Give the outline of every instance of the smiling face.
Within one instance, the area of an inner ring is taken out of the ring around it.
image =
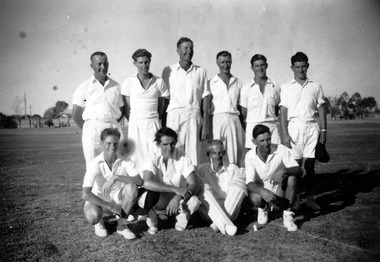
[[[252,140],[253,142],[257,147],[257,151],[262,155],[267,155],[270,153],[271,145],[271,134],[267,132],[257,136],[257,137]]]
[[[307,72],[309,65],[307,62],[303,61],[299,62],[295,62],[291,67],[291,68],[294,73],[294,77],[297,81],[297,79],[302,80],[306,80],[307,78]]]
[[[214,145],[208,148],[209,152],[208,152],[211,163],[215,166],[222,166],[223,164],[223,156],[225,155],[225,151],[223,145]]]
[[[146,57],[139,57],[133,62],[137,69],[139,74],[145,75],[149,73],[150,65],[151,61],[150,58]]]
[[[108,135],[105,139],[100,142],[102,148],[105,155],[106,156],[115,156],[117,152],[119,143],[119,138],[114,135]]]
[[[217,64],[219,68],[221,73],[228,74],[230,74],[230,72],[232,61],[231,57],[228,55],[226,56],[219,56],[217,60]]]
[[[160,138],[160,142],[158,145],[159,149],[160,147],[161,153],[162,155],[165,160],[173,156],[175,149],[176,143],[175,138],[169,136],[165,136],[165,135]]]
[[[91,63],[90,65],[94,72],[95,79],[102,80],[106,79],[107,76],[109,63],[108,62],[107,56],[100,55],[96,55],[91,59]]]
[[[255,75],[255,77],[260,78],[266,78],[266,71],[268,66],[266,62],[263,60],[257,60],[253,62],[253,66],[251,68],[253,71]]]
[[[190,63],[192,59],[194,52],[193,47],[193,43],[188,41],[186,42],[181,43],[179,47],[177,48],[177,52],[180,58],[180,61]]]

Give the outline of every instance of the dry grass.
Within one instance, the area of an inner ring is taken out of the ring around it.
[[[255,232],[251,227],[256,218],[256,213],[246,203],[237,221],[239,229],[238,234],[232,237],[214,233],[196,216],[192,219],[190,229],[182,233],[170,228],[170,222],[159,224],[160,230],[154,237],[146,233],[147,228],[143,222],[132,227],[139,237],[133,241],[126,241],[115,232],[106,238],[96,237],[91,226],[85,222],[82,212],[83,203],[80,197],[84,166],[80,135],[76,129],[48,129],[0,130],[0,205],[1,211],[0,222],[1,242],[0,253],[1,261],[202,261],[375,261],[380,259],[380,160],[380,123],[362,123],[342,122],[329,124],[328,148],[333,160],[326,164],[317,164],[317,201],[325,210],[319,214],[300,212],[297,216],[297,223],[300,227],[299,231],[292,233],[285,231],[279,213],[271,213],[271,221],[267,226]]]

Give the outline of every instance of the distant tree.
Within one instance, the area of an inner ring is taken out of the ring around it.
[[[2,113],[0,113],[0,128],[16,128],[18,127],[18,123],[17,122],[13,117],[6,115]]]
[[[359,105],[365,116],[369,116],[371,112],[372,112],[376,111],[377,107],[377,103],[374,97],[366,97],[362,99]]]
[[[324,99],[326,103],[328,109],[328,113],[330,113],[331,119],[332,120],[336,120],[336,118],[341,112],[338,98],[336,97],[331,96],[327,97],[324,97]]]
[[[46,110],[44,114],[44,118],[51,119],[58,116],[61,113],[68,108],[68,103],[67,103],[64,101],[57,101],[54,107],[51,107]]]

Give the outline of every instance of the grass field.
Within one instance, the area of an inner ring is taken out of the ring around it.
[[[327,148],[333,160],[326,164],[317,163],[316,200],[323,208],[323,213],[313,214],[306,211],[297,213],[296,222],[300,228],[298,232],[287,232],[282,225],[281,215],[276,212],[270,213],[270,223],[257,231],[253,230],[252,225],[256,220],[256,213],[246,203],[238,219],[238,234],[232,237],[213,232],[196,217],[190,221],[190,229],[183,232],[178,232],[170,228],[170,223],[159,222],[159,232],[153,236],[146,233],[147,228],[144,222],[133,225],[132,229],[137,232],[138,238],[130,242],[115,233],[105,238],[99,238],[94,234],[93,227],[85,222],[82,212],[81,187],[85,168],[81,145],[81,135],[78,129],[70,128],[0,130],[0,261],[220,261],[380,261],[380,121],[333,122],[329,124]]]

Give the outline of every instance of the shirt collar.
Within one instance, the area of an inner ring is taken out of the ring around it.
[[[218,76],[220,75],[216,74],[213,79],[214,82],[222,81],[223,83],[223,80]],[[232,84],[235,80],[236,82],[236,78],[232,75],[231,76],[231,80],[229,84]]]
[[[267,80],[266,85],[269,84],[271,84],[274,88],[274,84],[268,76]],[[252,79],[250,87],[251,86],[252,87],[256,84],[257,84],[254,79]]]
[[[213,167],[212,163],[210,163],[211,169],[211,171],[219,175],[227,171],[227,168],[225,164],[223,162],[223,165],[219,172],[215,171]]]
[[[93,74],[91,77],[91,82],[92,84],[99,83],[100,83],[95,77]],[[107,75],[107,80],[105,81],[105,85],[103,86],[106,86],[108,84],[106,83],[110,81],[110,79]]]
[[[175,65],[177,71],[181,69],[185,71],[180,65],[179,62],[176,64]],[[193,70],[194,66],[195,68],[194,63],[192,63],[190,67],[186,72],[188,72],[192,70]]]

